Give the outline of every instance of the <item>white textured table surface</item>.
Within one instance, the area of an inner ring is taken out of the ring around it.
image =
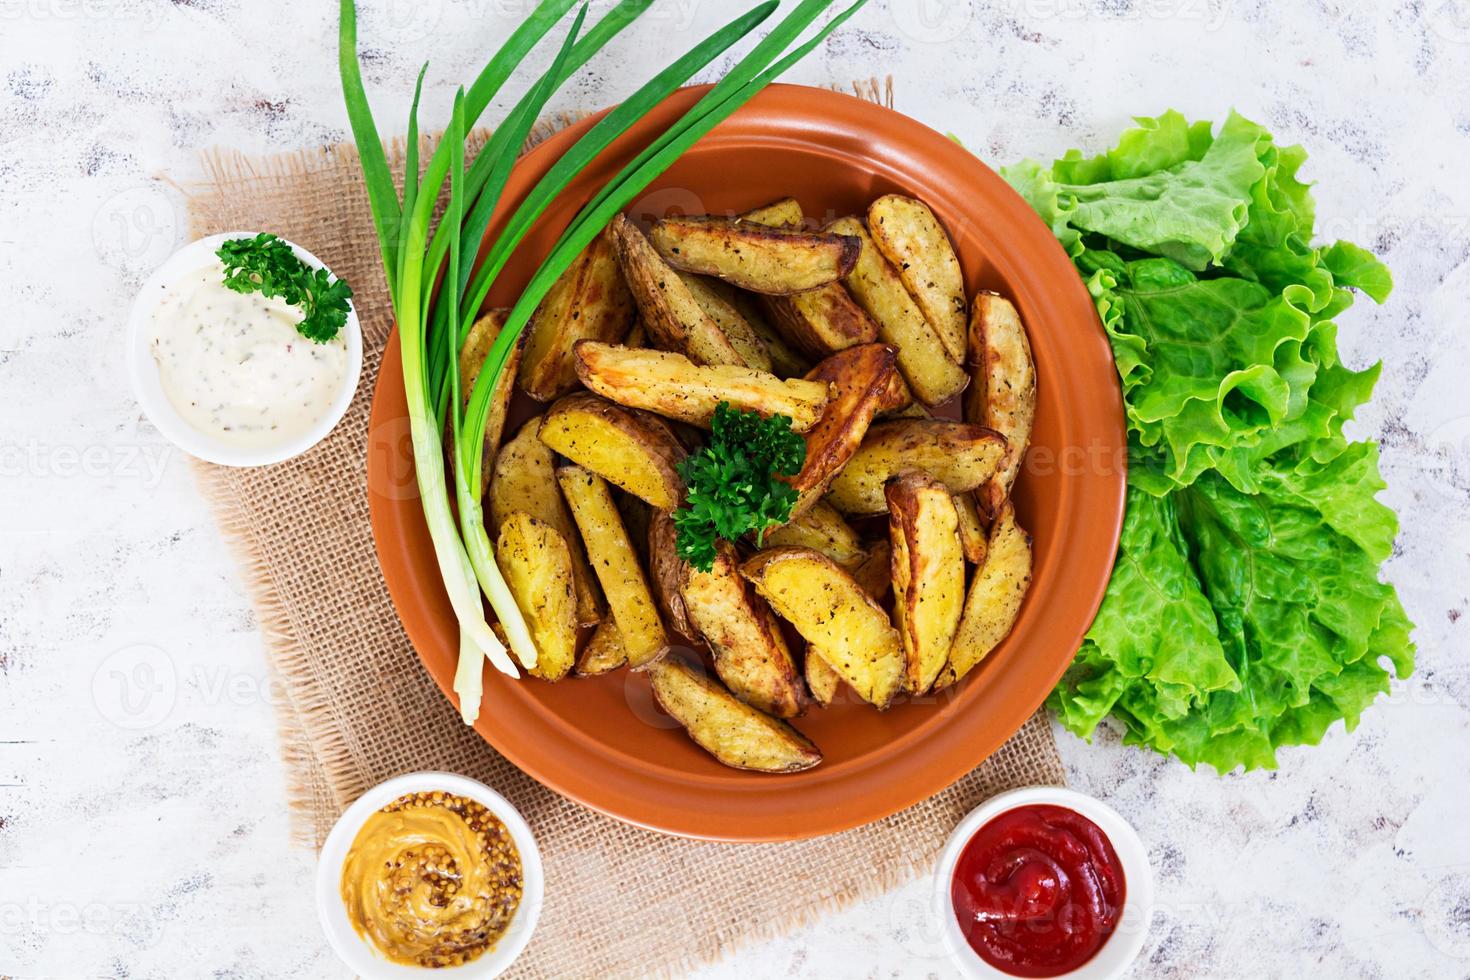
[[[220,0],[0,0],[0,721],[0,976],[340,977],[311,910],[312,855],[288,844],[283,777],[259,633],[231,561],[181,459],[140,417],[122,370],[122,318],[139,279],[183,239],[184,213],[167,182],[199,177],[199,149],[219,144],[259,154],[343,139],[345,123],[335,70],[335,4]],[[1193,117],[1221,118],[1232,105],[1310,149],[1323,232],[1374,247],[1394,267],[1399,287],[1386,309],[1362,303],[1341,324],[1348,361],[1387,360],[1383,378],[1357,429],[1382,438],[1389,497],[1406,524],[1389,572],[1419,628],[1420,669],[1351,734],[1334,729],[1319,749],[1284,751],[1280,771],[1219,779],[1103,739],[1091,746],[1059,736],[1073,785],[1111,801],[1140,827],[1160,876],[1160,912],[1137,977],[1464,977],[1470,974],[1470,670],[1464,657],[1470,628],[1470,357],[1463,320],[1470,303],[1470,8],[1452,1],[1271,3],[1266,0],[898,0],[874,3],[790,78],[815,84],[892,71],[901,110],[961,138],[989,162],[1105,144],[1136,114],[1176,107]],[[528,7],[529,0],[394,0],[365,4],[361,33],[383,128],[404,116],[418,61],[433,52],[425,125],[442,124],[453,89]],[[925,910],[925,881],[705,970],[703,978],[950,977]],[[622,98],[652,66],[709,29],[729,3],[665,0],[556,101],[561,108],[592,107]]]

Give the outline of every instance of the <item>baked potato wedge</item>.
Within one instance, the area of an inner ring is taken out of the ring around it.
[[[804,667],[804,676],[812,699],[825,708],[832,703],[842,682],[842,678],[830,665],[820,652],[809,645],[805,654]]]
[[[903,686],[904,664],[902,641],[886,613],[843,568],[813,549],[784,547],[761,551],[743,564],[740,571],[780,616],[790,622],[809,644],[817,648],[835,671],[864,699],[882,710]]]
[[[913,394],[901,372],[895,371],[891,377],[879,406],[879,414],[901,414],[916,404]]]
[[[811,768],[821,762],[822,756],[816,745],[789,724],[741,701],[701,670],[678,658],[667,658],[649,666],[654,696],[660,707],[684,727],[690,738],[722,763],[733,768],[774,773],[789,773]]]
[[[807,354],[820,358],[856,345],[874,341],[878,336],[878,326],[840,283],[835,283],[787,296],[764,296],[764,306],[771,320]]]
[[[761,297],[743,292],[717,280],[709,280],[728,290],[727,301],[735,308],[761,341],[770,359],[772,372],[782,378],[801,377],[811,369],[812,362],[773,325],[760,305]]]
[[[855,345],[873,341],[877,335],[877,326],[855,302],[839,282],[829,284],[793,295],[762,297],[765,311],[779,327],[780,336],[791,338],[807,354],[820,358]],[[790,198],[769,207],[742,215],[741,220],[778,227],[800,227],[804,219],[800,205]]]
[[[832,384],[831,396],[821,418],[805,435],[806,457],[802,470],[790,481],[800,496],[792,510],[793,519],[808,511],[827,491],[829,485],[858,450],[883,399],[895,370],[895,354],[891,347],[878,343],[853,347],[827,358],[810,371],[807,379]]]
[[[854,568],[864,560],[868,554],[857,533],[847,522],[840,512],[823,501],[818,501],[803,513],[786,524],[769,530],[764,534],[763,547],[793,546],[810,548],[820,552],[846,568]]]
[[[943,484],[924,473],[907,472],[887,482],[884,493],[889,507],[895,618],[905,652],[905,689],[912,694],[926,693],[947,661],[965,599],[965,563],[958,531],[958,519],[953,497]]]
[[[514,390],[514,381],[524,346],[524,334],[512,348],[504,369],[492,394],[485,430],[481,494],[485,494],[491,479],[494,459],[501,443],[510,400]],[[460,351],[459,364],[461,379],[462,404],[467,405],[491,347],[506,322],[510,310],[498,308],[486,312],[475,321]],[[450,446],[450,440],[446,438],[445,445]]]
[[[898,272],[876,247],[861,218],[845,217],[828,225],[826,230],[855,237],[862,243],[854,270],[842,280],[852,296],[876,323],[878,339],[897,348],[899,370],[918,400],[927,405],[938,405],[960,393],[970,381],[969,375],[956,361],[905,285]]]
[[[669,647],[668,636],[634,548],[628,536],[607,482],[594,473],[574,464],[559,467],[556,475],[606,597],[611,616],[617,623],[629,667],[643,667],[665,654]]]
[[[987,532],[986,526],[980,515],[974,493],[956,493],[953,497],[958,519],[958,528],[962,550],[966,561],[972,564],[980,564],[985,560]]]
[[[679,635],[692,639],[697,637],[696,629],[691,621],[683,592],[691,570],[685,561],[679,557],[677,550],[677,530],[671,517],[662,511],[653,511],[647,526],[648,571],[655,596],[667,624]]]
[[[540,420],[539,437],[548,447],[662,511],[670,512],[680,504],[684,488],[676,467],[688,454],[666,424],[651,414],[625,408],[588,392],[578,392],[556,401]]]
[[[619,263],[639,311],[644,329],[657,347],[681,352],[697,363],[747,365],[744,357],[717,322],[706,314],[684,280],[659,255],[638,227],[624,216],[619,214],[609,226]]]
[[[649,346],[649,337],[640,317],[634,323],[623,341],[623,345],[632,349],[644,348]]]
[[[533,398],[547,403],[571,391],[577,384],[573,351],[576,342],[585,339],[618,343],[627,335],[638,313],[617,261],[609,232],[604,229],[557,280],[533,314],[523,334],[525,347],[519,370],[519,385]]]
[[[514,437],[501,447],[495,458],[489,490],[490,532],[495,535],[514,512],[524,512],[555,530],[566,542],[570,552],[577,597],[578,625],[591,626],[602,620],[604,612],[602,593],[582,546],[581,540],[556,482],[553,452],[538,438],[539,418],[533,418],[524,424]]]
[[[881,604],[886,600],[892,586],[891,545],[886,538],[867,545],[868,556],[853,569],[853,577],[868,595]]]
[[[528,672],[549,681],[561,680],[571,669],[576,655],[577,613],[571,554],[565,538],[547,524],[523,512],[515,512],[500,526],[495,557],[502,574],[528,626],[536,648],[537,660]]]
[[[805,706],[801,680],[778,623],[765,601],[755,594],[741,573],[736,549],[729,542],[721,541],[712,568],[707,573],[690,567],[684,583],[683,598],[690,620],[712,650],[716,672],[733,695],[776,717],[789,718],[799,715]]]
[[[1005,452],[1005,439],[988,428],[970,423],[925,419],[900,419],[874,424],[847,464],[830,484],[829,502],[846,514],[878,514],[886,509],[883,488],[889,479],[906,470],[917,470],[935,477],[956,493],[974,489],[994,475]]]
[[[966,298],[962,272],[955,250],[944,229],[930,208],[921,201],[900,195],[889,194],[872,201],[867,212],[867,229],[877,249],[897,271],[903,283],[938,335],[950,360],[957,364],[964,363],[966,352]]]
[[[989,533],[987,557],[975,574],[965,601],[963,613],[945,665],[936,680],[935,689],[942,689],[955,683],[986,657],[1010,632],[1019,614],[1032,575],[1032,549],[1030,536],[1017,524],[1013,504],[1007,499],[1002,504]]]
[[[626,665],[627,653],[615,620],[609,618],[600,623],[575,662],[574,672],[579,676],[595,676],[607,673]]]
[[[745,220],[710,216],[667,217],[654,224],[647,238],[668,264],[683,271],[714,276],[741,288],[768,295],[789,295],[833,283],[849,272],[857,258],[857,241],[840,235],[769,226]]]
[[[720,282],[680,271],[679,277],[703,312],[713,321],[739,355],[744,366],[751,369],[770,373],[773,369],[773,360],[763,339],[737,306],[711,284]]]
[[[739,220],[775,227],[801,227],[804,221],[804,211],[797,200],[789,196],[739,214]]]
[[[710,282],[725,290],[726,299],[738,309],[762,340],[771,357],[774,373],[781,377],[793,377],[805,375],[812,366],[811,361],[791,343],[785,335],[771,323],[761,301],[767,298],[737,289],[729,284],[713,278]],[[739,216],[740,220],[770,226],[800,228],[805,220],[800,204],[793,198],[788,197],[761,208],[754,209]]]
[[[580,341],[576,348],[576,374],[589,390],[623,406],[650,411],[669,418],[708,428],[715,410],[723,401],[738,409],[756,411],[766,418],[778,414],[791,418],[793,431],[803,432],[814,426],[828,402],[828,384],[800,379],[781,380],[772,374],[732,365],[697,365],[683,355],[671,352],[629,348],[592,341]]]
[[[1011,302],[994,293],[982,292],[974,298],[969,324],[969,358],[974,380],[965,404],[965,415],[968,420],[992,428],[1007,439],[1006,453],[995,475],[976,492],[987,514],[995,515],[1009,495],[1028,448],[1035,415],[1037,396],[1036,370],[1026,330],[1017,310]]]

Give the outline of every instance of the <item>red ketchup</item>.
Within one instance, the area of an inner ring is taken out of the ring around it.
[[[961,931],[974,951],[994,968],[1019,977],[1055,977],[1078,968],[1091,959],[1115,931],[1122,909],[1126,887],[1122,865],[1109,839],[1095,823],[1072,810],[1052,805],[1029,805],[1003,812],[980,828],[966,844],[959,857],[952,881],[952,898]]]

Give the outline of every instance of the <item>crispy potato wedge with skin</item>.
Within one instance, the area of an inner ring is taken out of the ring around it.
[[[720,329],[731,346],[738,352],[745,367],[770,373],[773,368],[772,358],[763,340],[739,309],[709,284],[719,280],[710,280],[688,273],[678,273],[693,298],[704,312]]]
[[[921,201],[900,195],[886,195],[872,202],[867,212],[867,225],[870,236],[878,250],[894,268],[915,302],[938,335],[950,359],[957,364],[964,363],[966,352],[966,294],[959,260],[946,232],[930,208]]]
[[[804,666],[804,675],[811,698],[823,707],[829,706],[835,698],[842,681],[841,677],[815,648],[809,645],[805,655]]]
[[[1032,546],[1030,536],[1016,522],[1013,504],[1007,499],[1001,507],[990,530],[986,560],[977,571],[971,584],[957,632],[950,650],[948,660],[935,683],[935,690],[953,685],[987,656],[1010,632],[1017,618],[1032,576]]]
[[[623,345],[630,348],[643,348],[649,346],[649,339],[641,318],[636,320],[623,341]]]
[[[792,296],[766,296],[762,298],[765,310],[780,327],[784,336],[789,336],[807,353],[820,358],[855,345],[876,340],[878,327],[838,282]],[[804,218],[799,203],[787,198],[781,208],[761,209],[743,216],[743,220],[774,225],[800,226]]]
[[[898,368],[918,399],[929,406],[941,404],[961,392],[970,381],[969,375],[956,361],[904,284],[898,272],[878,250],[861,219],[848,216],[828,225],[827,230],[858,237],[862,246],[854,271],[842,280],[852,296],[876,323],[879,339],[894,346],[898,352]]]
[[[797,200],[789,196],[742,213],[738,216],[739,220],[775,227],[789,227],[798,228],[802,226],[804,221],[804,211]]]
[[[896,419],[907,418],[930,419],[934,418],[933,414],[918,401],[915,401],[908,406],[886,413],[879,414],[886,419]]]
[[[828,384],[800,379],[781,380],[773,374],[730,365],[711,366],[697,365],[681,354],[610,345],[584,340],[576,348],[576,373],[588,389],[620,405],[651,411],[659,415],[708,428],[716,408],[724,401],[738,409],[755,411],[766,417],[781,414],[791,419],[793,431],[803,432],[815,425],[828,399]]]
[[[800,495],[792,510],[792,519],[806,512],[827,492],[828,487],[860,446],[881,403],[895,369],[895,352],[887,345],[869,344],[854,347],[825,359],[808,374],[808,379],[827,382],[833,386],[828,404],[817,424],[805,434],[806,457],[802,470],[790,481]]]
[[[670,512],[681,503],[684,487],[675,467],[688,454],[667,425],[653,415],[620,406],[591,393],[579,392],[555,402],[542,418],[539,431],[541,440],[555,451],[608,480],[660,510]]]
[[[566,540],[553,528],[523,512],[515,512],[500,528],[496,549],[496,561],[529,628],[536,647],[537,662],[528,672],[549,681],[556,681],[566,676],[574,663],[578,623],[571,555]]]
[[[966,561],[972,564],[980,564],[985,560],[987,531],[981,516],[973,493],[960,493],[952,495],[958,518],[958,528],[962,550]]]
[[[765,601],[756,595],[741,574],[734,546],[721,540],[714,564],[708,573],[690,568],[683,587],[684,603],[692,623],[710,646],[717,674],[735,696],[776,717],[788,718],[798,716],[804,708],[801,680],[778,623]]]
[[[942,484],[923,473],[908,472],[888,482],[885,493],[889,508],[892,573],[896,622],[905,650],[905,688],[912,694],[926,693],[948,658],[965,599],[965,564],[958,531],[958,519],[951,492]]]
[[[595,625],[602,620],[604,609],[601,591],[582,547],[581,541],[556,482],[553,453],[538,437],[540,418],[533,418],[523,425],[511,441],[502,446],[495,459],[488,493],[491,526],[496,532],[512,514],[521,511],[550,526],[565,540],[570,550],[577,595],[578,623],[583,626]]]
[[[811,361],[784,337],[766,316],[759,302],[761,298],[714,279],[709,279],[705,282],[726,300],[737,312],[760,340],[770,359],[772,372],[781,378],[800,377],[812,368]]]
[[[659,255],[641,231],[623,215],[618,215],[609,226],[618,260],[641,315],[643,326],[656,347],[682,352],[698,363],[747,365],[743,356],[716,322],[706,314],[681,277]]]
[[[803,376],[811,369],[812,363],[769,319],[761,301],[767,298],[742,291],[718,279],[710,279],[714,289],[723,290],[724,298],[740,312],[746,321],[761,339],[771,358],[774,372],[781,378]],[[800,206],[793,198],[786,198],[765,207],[755,209],[740,216],[740,220],[779,227],[800,227],[805,219]]]
[[[737,298],[733,300],[765,343],[776,372],[784,378],[794,378],[811,370],[811,362],[797,347],[817,348],[817,357],[826,357],[833,350],[839,350],[852,344],[821,344],[822,331],[835,332],[841,330],[842,322],[830,324],[820,323],[807,329],[808,334],[814,334],[814,342],[804,345],[800,338],[795,338],[795,346],[786,342],[786,334],[771,324],[773,318],[796,323],[799,329],[807,325],[807,310],[821,311],[826,305],[844,311],[840,298],[805,303],[800,307],[782,307],[783,300],[742,292],[728,284],[724,284]],[[788,197],[742,215],[740,220],[782,228],[800,228],[806,218],[795,198]],[[849,329],[862,324],[850,316],[845,322]],[[824,293],[839,286],[833,284],[816,290]]]
[[[885,539],[868,545],[868,557],[853,569],[853,577],[869,596],[881,604],[886,600],[892,585],[891,544]]]
[[[805,548],[778,548],[760,552],[743,564],[741,571],[780,616],[792,624],[808,643],[822,651],[822,656],[863,699],[882,709],[902,687],[904,670],[902,641],[886,613],[843,568],[819,552]]]
[[[802,350],[815,357],[824,357],[856,345],[874,341],[878,335],[878,326],[855,301],[840,283],[826,286],[789,296],[768,296],[763,298],[764,307],[771,318]]]
[[[615,621],[611,617],[600,624],[593,633],[589,641],[576,660],[574,671],[578,676],[595,676],[607,673],[625,665],[627,660],[627,653]]]
[[[750,291],[770,295],[790,295],[835,282],[850,271],[857,257],[858,242],[846,236],[769,226],[741,220],[711,216],[668,217],[655,223],[649,234],[649,241],[668,264],[684,271],[713,276]]]
[[[585,249],[555,283],[536,310],[525,330],[525,351],[519,371],[521,387],[534,399],[548,402],[571,391],[577,384],[573,354],[574,344],[583,339],[611,342],[621,341],[632,327],[637,311],[617,261],[609,232],[605,230]]]
[[[838,511],[823,501],[818,501],[805,512],[784,525],[769,530],[764,534],[763,547],[795,546],[813,548],[850,570],[867,558],[868,553],[857,534]]]
[[[879,413],[897,413],[915,404],[913,394],[900,372],[895,372],[892,376],[883,396],[879,409]]]
[[[1005,452],[1005,438],[981,425],[943,420],[903,419],[875,423],[868,431],[860,447],[830,485],[829,502],[846,514],[878,514],[886,509],[883,487],[890,478],[906,470],[917,470],[935,477],[956,493],[974,489],[994,475]]]
[[[697,636],[696,629],[691,620],[684,596],[684,589],[691,571],[686,562],[677,555],[677,530],[671,517],[663,512],[654,511],[648,523],[647,533],[648,551],[648,570],[659,606],[670,627],[682,636],[693,639]]]
[[[557,478],[580,531],[591,562],[606,595],[611,616],[617,623],[630,667],[642,667],[664,655],[669,647],[668,636],[634,549],[625,529],[608,485],[601,477],[579,466],[567,465],[557,469]]]
[[[481,493],[485,494],[491,479],[494,461],[502,439],[510,400],[514,390],[514,381],[524,345],[524,335],[512,348],[492,396],[485,429],[484,452]],[[467,405],[491,347],[503,328],[510,311],[506,309],[493,309],[481,316],[473,325],[460,352],[459,363],[462,406]],[[446,435],[445,441],[446,451],[452,446],[452,439]]]
[[[976,492],[987,514],[996,514],[1009,495],[1028,448],[1035,415],[1037,396],[1036,370],[1026,330],[1017,310],[1011,302],[994,293],[982,292],[973,300],[969,328],[969,356],[974,382],[965,404],[965,418],[993,428],[1006,438],[1008,443],[1006,454],[995,476]]]
[[[670,658],[650,666],[653,693],[661,708],[682,725],[691,738],[720,762],[733,768],[775,773],[797,772],[821,763],[822,755],[816,745],[789,724],[739,700],[718,683],[684,661]]]

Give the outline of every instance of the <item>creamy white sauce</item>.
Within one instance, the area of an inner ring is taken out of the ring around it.
[[[217,259],[164,285],[153,312],[151,348],[166,396],[188,425],[219,440],[243,448],[263,448],[284,444],[307,433],[327,414],[340,391],[347,371],[348,357],[344,331],[327,343],[312,342],[296,331],[303,312],[280,299],[230,291],[223,283],[223,264]]]

